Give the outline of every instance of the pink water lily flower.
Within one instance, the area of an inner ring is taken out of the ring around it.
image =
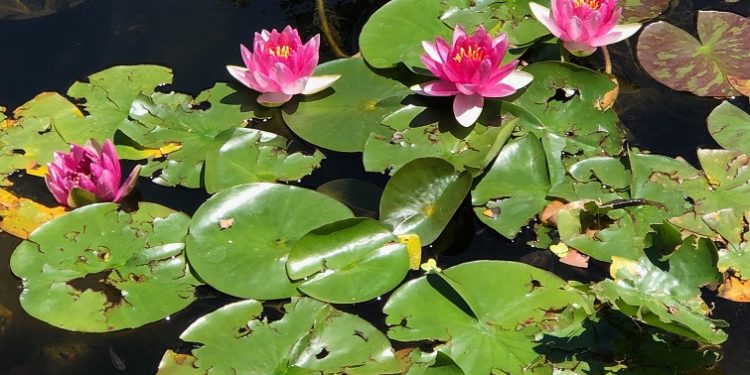
[[[563,46],[575,56],[589,56],[599,47],[619,42],[633,35],[640,29],[641,25],[636,23],[632,24],[617,25],[622,13],[622,8],[617,6],[617,0],[551,0],[551,9],[530,1],[529,6],[535,18],[540,22],[556,37],[563,41]]]
[[[453,103],[453,112],[458,122],[466,128],[476,122],[482,111],[485,98],[498,98],[511,95],[531,82],[533,78],[531,74],[516,70],[518,60],[502,65],[502,61],[507,51],[508,42],[506,33],[493,39],[481,25],[472,35],[468,35],[460,25],[455,26],[451,46],[442,37],[437,37],[434,43],[426,41],[422,43],[426,53],[421,56],[422,62],[437,79],[412,87],[417,93],[433,96],[455,96]]]
[[[48,163],[48,171],[45,177],[45,182],[56,200],[59,204],[74,207],[79,206],[79,195],[89,196],[92,203],[96,201],[109,201],[118,202],[126,196],[133,188],[136,182],[141,167],[137,165],[122,184],[120,163],[114,145],[110,140],[106,140],[102,146],[91,140],[83,146],[71,144],[69,153],[56,152],[52,163]],[[76,188],[81,190],[77,195],[72,194]]]
[[[341,76],[337,75],[331,75],[311,77],[319,61],[320,34],[316,35],[303,45],[297,30],[288,25],[280,34],[275,28],[271,31],[263,30],[259,33],[255,33],[252,53],[244,44],[240,46],[242,58],[246,67],[228,65],[227,69],[232,76],[246,86],[260,93],[257,100],[261,105],[272,107],[280,105],[288,101],[296,94],[302,94],[307,95],[319,92],[331,86]]]

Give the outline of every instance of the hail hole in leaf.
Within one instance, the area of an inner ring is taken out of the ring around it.
[[[22,149],[13,149],[12,152],[13,154],[20,155],[25,155],[26,153],[26,151]]]
[[[203,101],[205,102],[196,103],[192,103],[190,106],[190,109],[194,110],[198,110],[203,111],[207,110],[211,108],[211,103],[207,101]]]
[[[547,99],[547,102],[556,101],[560,102],[565,103],[571,100],[576,96],[580,96],[580,92],[578,89],[566,87],[557,88],[554,95]]]
[[[317,354],[316,355],[316,359],[320,360],[326,358],[330,352],[325,348],[324,348]]]
[[[85,292],[87,290],[104,294],[105,297],[109,306],[117,306],[123,301],[123,297],[121,291],[107,282],[107,279],[112,270],[105,270],[100,272],[89,274],[83,277],[70,280],[66,284],[81,292]]]

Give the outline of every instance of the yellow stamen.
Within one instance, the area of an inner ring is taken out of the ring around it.
[[[480,61],[485,55],[482,47],[476,46],[469,46],[468,49],[461,47],[458,53],[455,54],[453,58],[455,62],[461,63],[464,57],[468,58],[473,61]]]
[[[573,0],[573,2],[576,8],[580,7],[584,5],[590,9],[593,10],[598,10],[601,6],[601,0]]]
[[[285,46],[277,46],[274,48],[269,49],[268,53],[273,56],[284,58],[288,58],[292,51],[288,45],[283,45]]]

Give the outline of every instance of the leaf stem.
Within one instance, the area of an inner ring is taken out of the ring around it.
[[[327,13],[325,7],[324,0],[316,0],[315,2],[318,15],[320,21],[320,25],[322,32],[325,37],[328,44],[336,56],[344,58],[350,56],[339,46],[328,21]]]
[[[609,76],[613,75],[612,74],[612,64],[611,60],[610,55],[606,46],[601,46],[600,48],[602,52],[604,60],[605,66],[605,73]]]

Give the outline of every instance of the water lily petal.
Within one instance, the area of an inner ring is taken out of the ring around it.
[[[418,93],[430,96],[452,96],[458,94],[459,92],[456,88],[455,84],[448,82],[436,80],[437,81],[432,81],[418,85],[412,86],[412,90],[416,91]]]
[[[596,47],[590,45],[586,43],[574,42],[569,42],[567,41],[563,43],[564,48],[568,50],[572,54],[579,57],[583,57],[588,56],[592,54],[596,51]]]
[[[514,70],[503,79],[502,83],[506,84],[512,87],[517,90],[528,85],[535,77],[529,73],[522,71]]]
[[[610,32],[598,38],[594,38],[591,42],[592,45],[597,47],[617,43],[628,38],[636,33],[640,29],[642,25],[637,23],[635,24],[630,24],[618,25],[613,28]]]
[[[119,202],[133,190],[137,183],[138,178],[142,165],[137,165],[131,172],[122,184],[116,193],[113,200],[115,202]]]
[[[303,95],[309,95],[317,93],[331,86],[337,80],[342,76],[340,75],[325,75],[319,76],[310,77],[307,82],[302,92]]]
[[[529,2],[529,7],[534,17],[556,37],[560,38],[564,32],[550,16],[550,9],[543,6],[534,2]]]
[[[484,99],[480,94],[468,95],[459,94],[454,98],[453,107],[454,114],[458,122],[464,127],[468,127],[474,124],[480,116],[483,109]]]
[[[230,74],[238,81],[249,88],[253,88],[251,81],[247,75],[248,69],[239,66],[227,65],[227,69]]]
[[[260,104],[267,107],[277,107],[285,103],[291,99],[293,95],[286,94],[279,92],[271,92],[267,93],[262,93],[258,96],[256,100]]]

